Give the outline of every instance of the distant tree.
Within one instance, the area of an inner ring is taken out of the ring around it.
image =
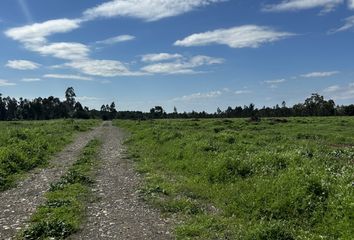
[[[113,101],[109,107],[110,115],[111,115],[111,119],[115,119],[117,115],[117,113],[116,106],[114,102]]]
[[[174,118],[178,118],[179,115],[177,109],[175,105],[173,108],[173,112],[171,117]]]
[[[2,95],[0,92],[0,120],[5,120],[6,118],[7,111],[6,106],[6,104],[2,97]]]
[[[75,99],[76,95],[73,87],[69,87],[65,92],[65,97],[66,99],[65,104],[67,108],[68,115],[71,117],[73,117],[74,113],[76,100]]]
[[[352,104],[348,106],[344,106],[343,109],[344,107],[344,114],[350,116],[354,116],[354,105]]]
[[[233,116],[234,110],[233,111],[232,107],[229,106],[225,112],[226,113],[226,117],[230,118],[231,117]]]
[[[335,104],[333,100],[327,100],[329,101],[324,100],[324,97],[316,93],[313,93],[310,97],[305,100],[304,105],[305,111],[305,115],[314,116],[323,116],[334,115],[335,111]]]
[[[150,116],[153,118],[162,118],[164,117],[165,113],[164,109],[160,106],[155,106],[155,107],[150,109]]]
[[[216,110],[217,115],[221,115],[222,111],[218,106],[217,108],[217,112]]]
[[[284,100],[281,105],[282,105],[282,108],[286,108],[286,102]]]

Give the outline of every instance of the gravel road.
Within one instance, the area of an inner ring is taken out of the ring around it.
[[[89,141],[96,137],[102,139],[103,144],[99,154],[101,162],[96,177],[96,181],[92,190],[96,200],[89,205],[87,211],[87,220],[80,231],[69,239],[87,239],[91,240],[102,239],[128,240],[133,239],[149,240],[172,239],[169,229],[169,224],[168,220],[163,219],[158,211],[150,207],[139,198],[138,190],[141,178],[134,170],[132,161],[126,158],[123,144],[124,132],[113,126],[111,122],[104,122],[101,126],[89,132],[83,133],[77,136],[76,140],[62,151],[54,156],[50,162],[50,167],[45,169],[38,169],[28,174],[25,180],[19,182],[18,186],[4,192],[0,192],[0,240],[14,240],[17,233],[28,226],[27,222],[38,206],[45,201],[44,193],[48,191],[50,184],[57,181],[77,159],[81,151]]]
[[[97,174],[96,183],[93,189],[94,193],[100,198],[88,207],[88,220],[81,231],[70,239],[87,239],[91,240],[96,239],[108,239],[123,240],[138,239],[145,240],[152,239],[156,240],[163,239],[171,239],[168,222],[162,218],[157,210],[151,208],[140,199],[137,191],[139,187],[139,176],[133,169],[132,161],[125,157],[125,151],[122,142],[124,138],[124,133],[119,129],[111,125],[111,123],[107,123],[103,130],[103,145],[100,154],[101,166]]]

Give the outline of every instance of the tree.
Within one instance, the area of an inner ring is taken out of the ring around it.
[[[218,106],[217,108],[217,115],[221,115],[222,111],[221,110]]]
[[[163,118],[165,114],[165,113],[164,109],[160,106],[155,106],[155,107],[150,109],[150,116],[152,116],[154,118]]]
[[[111,114],[111,119],[112,119],[116,118],[117,114],[116,106],[114,102],[112,102],[109,108],[109,110]]]
[[[284,100],[281,105],[282,105],[282,108],[286,108],[286,102]]]
[[[65,97],[66,99],[65,104],[67,108],[68,115],[71,117],[73,117],[74,113],[74,108],[76,101],[75,99],[76,95],[73,87],[69,87],[65,92]]]
[[[335,104],[333,100],[326,101],[323,96],[322,96],[317,93],[313,93],[310,97],[306,99],[304,105],[306,113],[306,115],[315,116],[324,116],[333,115],[335,112]]]
[[[227,117],[229,118],[233,116],[233,112],[234,112],[232,108],[232,107],[229,106],[225,112]]]
[[[2,95],[0,92],[0,120],[5,120],[6,118],[7,109],[6,111],[6,105],[2,97]]]

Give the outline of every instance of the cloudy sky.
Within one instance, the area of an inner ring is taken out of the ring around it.
[[[342,104],[354,103],[354,0],[181,0],[62,0],[58,1],[38,0],[0,0],[0,93],[6,96],[33,98],[39,96],[46,97],[50,95],[61,97],[67,87],[73,86],[80,101],[91,108],[98,108],[104,103],[116,102],[120,110],[147,110],[156,105],[161,105],[169,112],[176,106],[179,111],[203,110],[214,112],[218,106],[223,109],[253,103],[259,107],[272,106],[285,100],[290,105],[301,102],[312,93],[317,92]]]

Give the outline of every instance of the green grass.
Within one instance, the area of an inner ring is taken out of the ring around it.
[[[23,121],[19,122],[15,121],[11,122],[0,122],[0,192],[13,186],[17,179],[23,174],[39,166],[45,166],[52,155],[62,149],[67,144],[72,141],[75,133],[88,130],[92,127],[98,124],[98,121],[91,120],[87,121],[73,120],[57,120],[53,121]]]
[[[346,117],[313,118],[264,119],[258,123],[249,122],[244,119],[189,120],[131,121],[115,121],[116,125],[128,130],[133,134],[127,142],[131,156],[137,161],[137,169],[145,175],[145,184],[141,191],[144,198],[167,214],[172,214],[182,221],[175,228],[176,239],[277,239],[281,240],[302,239],[352,239],[354,233],[354,118]]]
[[[92,140],[84,149],[79,159],[70,169],[67,174],[62,177],[59,181],[51,185],[50,191],[46,195],[47,200],[45,204],[39,207],[36,213],[32,216],[30,225],[24,232],[21,238],[26,240],[45,239],[49,238],[58,239],[64,239],[66,238],[78,230],[85,216],[85,207],[90,198],[90,186],[93,182],[94,168],[98,164],[97,157],[97,153],[101,143],[97,140]]]

